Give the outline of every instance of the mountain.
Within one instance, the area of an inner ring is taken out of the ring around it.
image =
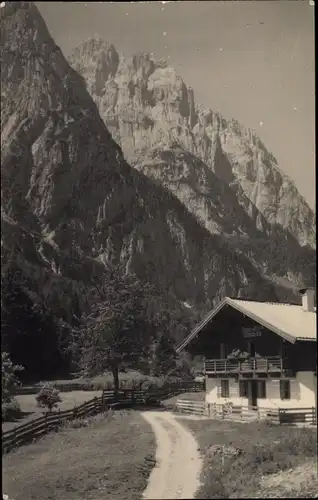
[[[11,2],[1,9],[1,154],[2,193],[1,208],[2,238],[2,280],[6,284],[1,301],[1,309],[11,321],[10,334],[15,334],[15,321],[20,325],[18,331],[24,334],[24,321],[30,321],[30,331],[38,333],[31,346],[41,352],[38,344],[41,331],[41,348],[45,349],[46,333],[50,331],[54,342],[57,328],[66,343],[70,329],[82,313],[91,309],[91,287],[105,278],[106,269],[116,269],[122,273],[133,271],[141,281],[156,285],[164,297],[168,294],[174,298],[174,306],[187,316],[187,309],[207,311],[220,296],[235,295],[249,283],[265,299],[273,292],[272,283],[262,277],[256,266],[241,251],[237,251],[220,235],[209,232],[174,194],[127,163],[118,144],[114,141],[100,116],[96,105],[87,90],[84,79],[68,63],[48,32],[46,24],[32,2]],[[293,296],[282,284],[276,284],[274,293]],[[249,220],[242,212],[242,231],[248,231]],[[29,345],[28,335],[16,341],[25,347]],[[234,225],[226,215],[229,231],[235,231]],[[110,50],[109,61],[114,56]]]
[[[193,89],[189,88],[173,68],[168,67],[164,60],[156,60],[151,54],[141,53],[126,59],[118,54],[113,45],[100,39],[90,39],[74,49],[69,59],[72,66],[82,75],[103,119],[114,139],[121,147],[126,158],[134,167],[173,192],[204,227],[212,234],[226,236],[235,249],[255,255],[257,268],[270,277],[278,271],[280,277],[298,281],[312,282],[315,275],[315,215],[288,176],[281,171],[276,160],[257,136],[234,120],[227,120],[219,114],[196,104]]]

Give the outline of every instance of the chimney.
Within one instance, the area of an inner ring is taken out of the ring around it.
[[[299,292],[302,296],[302,305],[303,311],[308,312],[314,312],[315,310],[315,289],[313,288],[305,288],[307,289],[303,289],[299,290]]]

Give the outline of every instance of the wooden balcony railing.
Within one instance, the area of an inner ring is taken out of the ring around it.
[[[279,356],[272,356],[274,357],[258,358],[250,358],[245,360],[235,359],[214,359],[205,361],[205,372],[209,374],[228,374],[251,373],[281,373],[286,369],[284,359]]]

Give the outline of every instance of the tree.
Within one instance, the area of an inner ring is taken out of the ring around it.
[[[8,353],[13,362],[24,367],[23,377],[24,381],[31,381],[54,376],[58,372],[62,358],[58,345],[58,327],[54,321],[50,312],[41,302],[36,293],[32,291],[32,284],[15,262],[11,262],[2,270],[1,291],[1,341],[2,349]]]
[[[171,337],[166,333],[161,334],[159,339],[156,343],[154,351],[154,375],[167,375],[175,371],[177,367],[177,355]]]
[[[53,407],[57,407],[58,403],[62,401],[59,395],[59,391],[50,384],[45,384],[41,389],[39,393],[35,396],[38,406],[48,408],[49,411],[52,411]]]
[[[91,315],[82,318],[82,326],[74,332],[74,341],[79,347],[80,368],[87,375],[93,375],[101,373],[107,370],[111,370],[114,380],[114,388],[117,393],[119,389],[119,372],[123,365],[138,366],[138,362],[148,357],[151,344],[156,334],[156,326],[147,315],[147,298],[153,290],[151,286],[140,282],[133,274],[122,276],[113,273],[108,276],[103,286],[96,286],[97,297],[98,301],[94,307]]]

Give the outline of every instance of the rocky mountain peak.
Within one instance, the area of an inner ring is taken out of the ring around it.
[[[90,38],[74,51],[74,69],[80,73],[85,78],[88,91],[101,98],[106,92],[106,83],[115,77],[118,69],[120,60],[119,55],[114,46],[114,45],[96,37],[97,38]],[[85,71],[83,71],[83,66],[76,63],[79,59],[84,62]]]
[[[75,51],[70,60],[72,65],[83,75],[104,121],[115,139],[121,146],[125,157],[137,167],[152,148],[168,148],[173,144],[178,144],[190,153],[198,158],[220,179],[227,182],[236,193],[238,202],[255,223],[257,228],[264,228],[263,218],[272,226],[278,226],[287,231],[302,245],[315,246],[315,215],[288,176],[281,171],[276,160],[253,131],[241,125],[237,120],[224,118],[221,114],[196,103],[193,89],[187,86],[180,75],[166,64],[159,65],[151,54],[139,54],[122,60],[111,84],[105,80],[105,94],[101,97],[92,90],[92,81],[96,81],[95,72],[81,57],[76,57]]]

